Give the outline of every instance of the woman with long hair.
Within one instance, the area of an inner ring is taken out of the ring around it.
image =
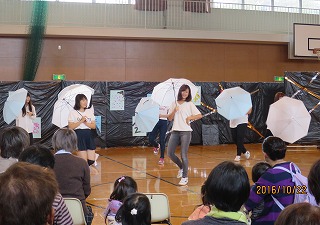
[[[34,106],[33,106],[31,98],[30,93],[27,93],[27,94],[24,106],[22,107],[20,115],[16,118],[16,126],[20,127],[27,131],[29,135],[30,141],[30,145],[34,144],[33,143],[33,121],[36,117],[36,111]]]

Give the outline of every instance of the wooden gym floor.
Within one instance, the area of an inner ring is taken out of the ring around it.
[[[93,225],[104,225],[103,211],[106,205],[106,202],[112,191],[114,181],[123,174],[134,178],[138,185],[138,191],[144,193],[151,192],[158,192],[167,194],[169,198],[171,215],[171,221],[173,225],[179,225],[186,220],[195,207],[201,203],[200,194],[200,187],[213,168],[222,161],[233,160],[236,154],[235,145],[221,145],[217,146],[191,146],[188,153],[189,163],[189,181],[188,186],[177,186],[180,179],[176,178],[178,169],[165,154],[165,165],[161,166],[157,164],[160,155],[154,155],[151,147],[136,147],[97,149],[97,153],[101,156],[97,159],[99,174],[91,174],[91,180],[92,190],[91,195],[87,198],[87,202],[92,205],[95,216],[93,221]],[[314,146],[296,146],[288,148],[286,160],[295,162],[300,168],[303,174],[307,175],[312,164],[320,158],[320,151]],[[251,157],[249,160],[241,159],[240,164],[247,168],[246,169],[251,180],[251,168],[258,162],[264,160],[261,150],[261,144],[249,144],[245,146],[251,153]],[[180,156],[179,148],[177,151]]]

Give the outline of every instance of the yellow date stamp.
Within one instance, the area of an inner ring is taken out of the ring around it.
[[[256,194],[261,195],[261,194],[266,195],[272,195],[279,194],[281,193],[290,195],[293,194],[307,194],[307,186],[303,185],[296,185],[292,186],[288,185],[278,185],[280,186],[274,185],[257,185],[256,188]]]

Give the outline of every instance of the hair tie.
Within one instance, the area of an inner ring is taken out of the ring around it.
[[[137,215],[137,209],[133,208],[131,211],[131,215]]]
[[[123,176],[122,177],[118,179],[118,181],[119,183],[126,178]]]

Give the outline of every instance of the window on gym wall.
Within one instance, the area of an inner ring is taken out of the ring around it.
[[[272,9],[271,4],[271,0],[245,0],[244,4],[245,3],[246,4],[244,8],[247,10],[251,10],[266,11],[271,11]]]
[[[302,3],[302,13],[313,14],[319,14],[320,6],[320,1],[318,0],[303,0]]]
[[[211,4],[211,7],[216,8],[220,8],[237,9],[242,9],[243,7],[242,3],[243,4],[242,0],[212,0],[210,1],[214,3]]]
[[[96,0],[93,2],[98,3],[113,4],[135,4],[135,0]]]
[[[300,0],[274,0],[274,11],[280,12],[284,12],[299,13],[300,9],[299,11],[300,4]]]

